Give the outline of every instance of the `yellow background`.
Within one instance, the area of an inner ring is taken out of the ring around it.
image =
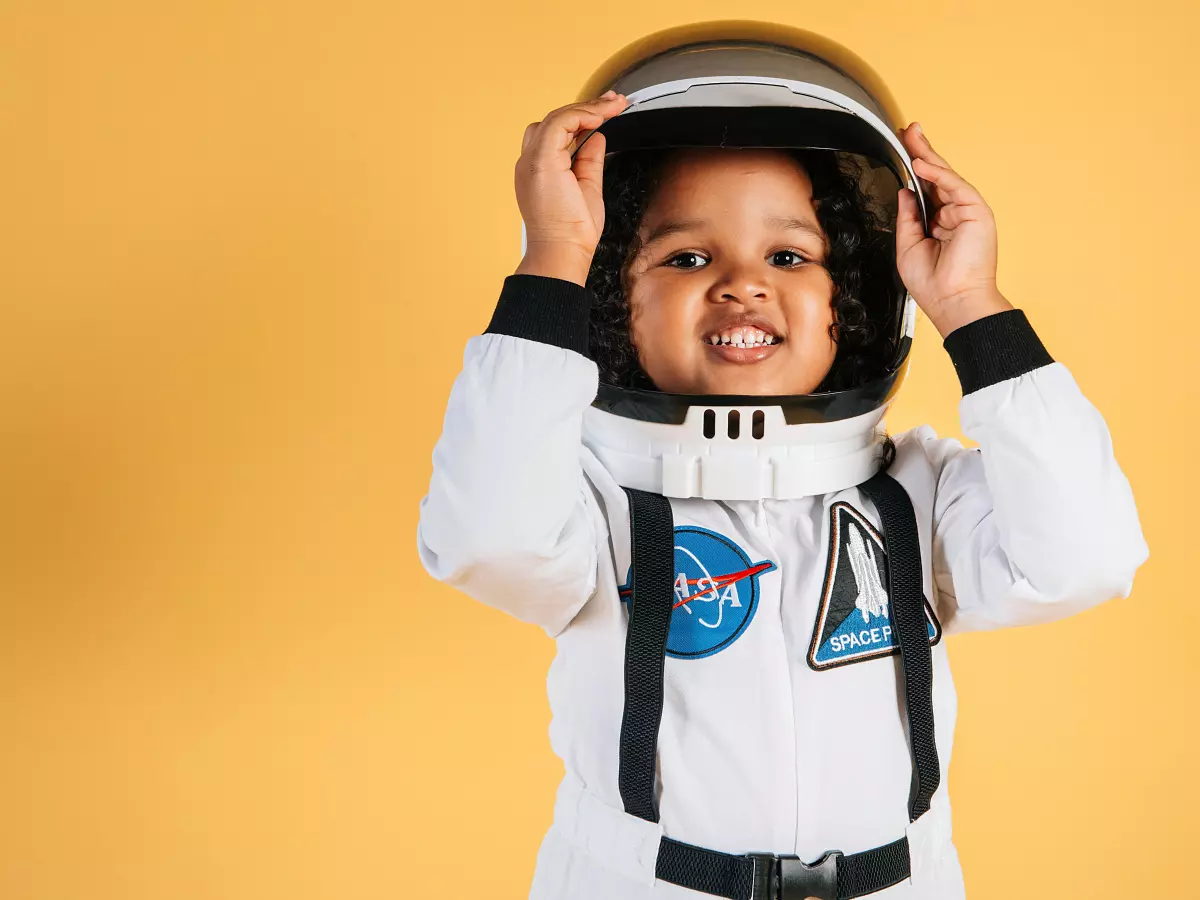
[[[484,330],[503,278],[519,263],[520,225],[511,172],[526,124],[568,101],[605,57],[648,32],[684,22],[731,17],[787,21],[845,43],[884,76],[905,114],[993,206],[1000,230],[1000,285],[1107,418],[1152,550],[1131,596],[1061,623],[949,640],[962,705],[951,782],[956,834],[971,898],[1200,897],[1194,862],[1200,789],[1195,742],[1200,618],[1196,587],[1197,215],[1197,9],[1192,3],[944,2],[610,4],[337,2],[7,2],[0,9],[0,765],[0,896],[6,900],[367,900],[418,897],[524,898],[561,769],[548,744],[544,677],[554,646],[543,634],[432,581],[418,565],[414,531],[446,400],[467,337]],[[921,318],[912,373],[888,421],[893,434],[924,421],[957,436],[959,386],[934,330]]]

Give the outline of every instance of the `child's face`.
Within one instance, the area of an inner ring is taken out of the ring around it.
[[[825,266],[827,237],[817,221],[810,180],[801,165],[783,151],[757,148],[683,148],[672,157],[638,230],[646,246],[626,271],[633,343],[643,368],[661,392],[701,394],[808,394],[821,383],[833,363],[836,347],[831,337],[833,283]],[[811,224],[816,233],[776,221],[770,219],[798,219]],[[655,237],[662,228],[691,220],[683,229]]]

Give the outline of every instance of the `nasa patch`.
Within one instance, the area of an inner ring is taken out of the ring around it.
[[[889,602],[883,538],[867,518],[848,503],[838,501],[831,508],[829,555],[825,580],[808,658],[809,666],[816,671],[900,653],[889,614]],[[937,644],[941,637],[941,627],[927,599],[925,606],[930,645]]]
[[[674,556],[675,566],[674,599],[665,654],[680,659],[703,658],[716,653],[732,644],[748,627],[757,609],[760,591],[759,577],[777,568],[771,560],[753,562],[737,543],[719,533],[697,526],[677,526],[674,530]],[[619,591],[622,602],[630,602],[631,596],[629,573]]]

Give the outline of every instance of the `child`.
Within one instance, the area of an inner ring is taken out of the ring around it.
[[[629,537],[632,502],[581,425],[601,382],[688,395],[791,395],[852,386],[875,376],[895,356],[860,285],[880,272],[873,214],[857,186],[821,152],[699,147],[632,155],[604,173],[604,143],[594,135],[571,162],[570,141],[624,109],[623,94],[558,108],[526,131],[516,171],[517,196],[528,236],[525,257],[504,284],[488,333],[470,339],[450,400],[419,527],[419,555],[431,575],[545,630],[559,645],[549,676],[552,747],[566,764],[553,824],[542,843],[531,896],[537,900],[716,896],[946,898],[964,896],[946,789],[957,701],[941,634],[1049,621],[1130,593],[1135,571],[1148,556],[1129,485],[1113,457],[1107,426],[1063,365],[1051,359],[1025,318],[996,290],[996,229],[987,203],[931,146],[914,123],[900,134],[918,175],[935,186],[938,211],[927,238],[912,191],[901,190],[895,232],[895,261],[905,285],[942,336],[962,383],[961,427],[981,448],[973,451],[922,426],[879,444],[879,464],[910,496],[928,615],[917,624],[932,646],[932,710],[937,745],[918,752],[917,720],[888,610],[910,572],[885,562],[901,541],[879,494],[863,485],[794,500],[672,499],[677,600],[670,613],[659,727],[650,737],[650,812],[631,811],[627,762],[630,698],[653,673],[629,667],[635,602],[638,536]]]

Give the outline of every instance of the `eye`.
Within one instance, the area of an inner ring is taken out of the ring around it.
[[[685,251],[675,255],[666,261],[666,265],[685,270],[697,269],[703,267],[698,265],[674,265],[675,261],[688,258],[706,260],[702,255],[694,251]],[[803,263],[812,262],[807,257],[792,248],[773,252],[772,258],[783,255],[795,257],[796,261],[791,263],[782,263],[783,267],[793,268]]]
[[[789,255],[795,257],[802,262],[809,262],[808,258],[794,250],[788,249],[780,250],[772,254],[773,257],[777,257],[781,255]],[[784,262],[785,267],[793,267],[799,263],[790,265]]]
[[[686,251],[675,255],[665,262],[667,265],[673,267],[688,270],[698,268],[700,266],[673,266],[672,264],[675,260],[690,257],[701,259],[705,258],[694,251]]]

